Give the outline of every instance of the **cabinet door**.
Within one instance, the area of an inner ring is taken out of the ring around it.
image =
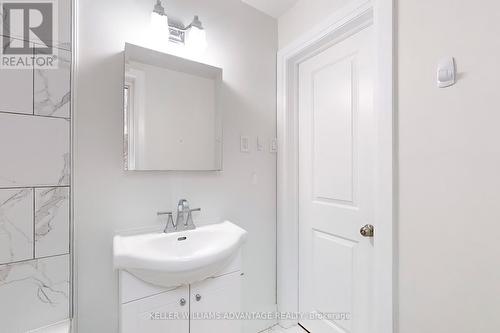
[[[241,277],[240,272],[230,274],[207,280],[191,285],[191,326],[190,333],[237,333],[241,332],[241,321],[227,316],[237,316],[241,310]],[[219,318],[206,318],[209,316],[219,316]]]
[[[121,310],[121,333],[189,333],[189,287],[180,287],[180,288],[142,299],[123,304]]]

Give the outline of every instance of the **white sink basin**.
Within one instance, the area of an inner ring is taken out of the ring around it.
[[[114,237],[113,249],[114,253],[114,268],[125,270],[142,280],[160,286],[168,287],[188,284],[206,279],[221,271],[231,260],[236,254],[246,239],[247,231],[227,221],[222,223],[200,227],[194,230],[167,234],[163,233],[152,233],[122,236],[118,235]]]

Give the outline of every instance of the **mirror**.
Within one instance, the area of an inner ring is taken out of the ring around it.
[[[175,171],[222,170],[222,123],[218,105],[219,93],[222,80],[222,69],[199,63],[130,44],[125,45],[124,95],[124,161],[126,170],[170,170]]]

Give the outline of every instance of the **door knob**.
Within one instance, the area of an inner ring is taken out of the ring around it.
[[[374,226],[369,224],[368,224],[364,226],[360,229],[360,234],[364,237],[373,237],[374,235]]]
[[[180,299],[180,304],[181,306],[185,306],[186,304],[186,300],[183,298]]]
[[[195,297],[196,301],[200,301],[202,297],[201,296],[200,294],[196,294]]]

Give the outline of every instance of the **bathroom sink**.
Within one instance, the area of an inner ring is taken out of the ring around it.
[[[247,232],[243,229],[230,222],[226,222],[210,225],[187,231],[172,233],[151,233],[131,235],[118,235],[114,237],[113,248],[115,269],[125,270],[143,281],[160,286],[169,287],[188,284],[206,279],[213,276],[224,268],[231,261],[245,241]]]

